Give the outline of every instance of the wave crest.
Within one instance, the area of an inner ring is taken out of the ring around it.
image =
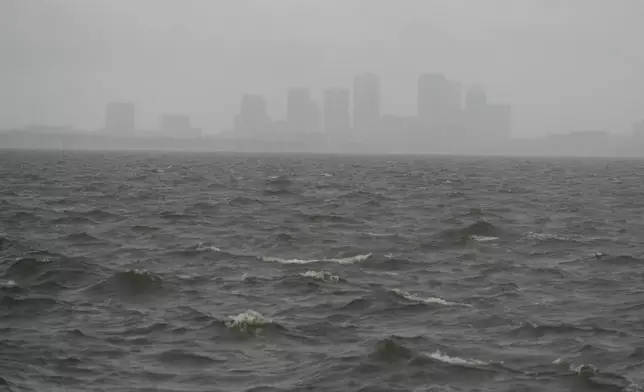
[[[399,289],[395,289],[391,291],[400,297],[408,300],[421,303],[428,304],[438,304],[448,306],[464,306],[471,307],[471,305],[460,303],[447,301],[441,298],[437,297],[428,297],[424,298],[417,295],[406,292]]]
[[[309,270],[303,273],[300,273],[300,277],[301,276],[314,279],[320,281],[330,283],[337,283],[340,281],[340,277],[329,272],[325,271],[319,271]]]
[[[486,366],[490,364],[487,362],[475,359],[468,359],[457,357],[452,357],[444,353],[439,350],[434,352],[427,355],[429,357],[435,360],[445,363],[453,365],[468,366]]]
[[[234,316],[230,316],[224,323],[227,328],[246,333],[256,334],[262,330],[269,327],[279,327],[279,324],[276,323],[271,319],[254,310],[250,309]]]
[[[312,259],[307,260],[297,259],[284,259],[276,257],[262,257],[261,260],[268,262],[276,262],[282,264],[309,264],[323,262],[328,262],[342,264],[352,264],[364,261],[371,257],[372,253],[368,253],[344,258],[334,258]]]

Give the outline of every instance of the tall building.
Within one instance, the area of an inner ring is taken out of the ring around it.
[[[287,93],[287,121],[290,131],[298,133],[309,133],[318,131],[319,115],[319,111],[315,102],[311,99],[310,90],[307,88],[290,88]]]
[[[324,131],[327,133],[339,133],[346,134],[351,129],[350,100],[350,92],[346,89],[337,89],[330,89],[325,91],[324,96],[324,110],[323,115]]]
[[[240,105],[240,113],[235,119],[234,130],[239,135],[252,135],[262,132],[266,130],[270,122],[267,112],[267,105],[264,97],[261,95],[246,94],[242,98]]]
[[[469,87],[467,91],[465,103],[465,111],[472,113],[480,113],[484,112],[487,104],[487,94],[483,86],[477,84]]]
[[[470,136],[475,136],[479,139],[485,139],[489,123],[489,117],[487,107],[487,94],[483,86],[476,84],[469,87],[466,94],[465,101],[465,127]]]
[[[511,106],[506,104],[487,104],[486,107],[485,124],[486,136],[492,141],[501,141],[511,139],[512,113]]]
[[[445,77],[443,74],[431,73],[433,74],[424,74],[419,77],[418,82],[418,118],[427,126],[438,131],[444,131],[449,127],[450,119],[452,115],[450,107],[452,99],[451,95],[453,86]]]
[[[355,77],[354,81],[353,104],[353,126],[356,131],[361,134],[365,134],[376,130],[380,124],[381,110],[380,81],[379,77],[372,73],[366,73]]]
[[[178,114],[168,114],[162,116],[160,133],[162,137],[183,138],[192,138],[201,136],[201,130],[194,128],[191,124],[190,118],[188,115]]]
[[[463,126],[463,91],[461,83],[456,81],[449,81],[449,101],[448,106],[449,120],[449,124],[450,128],[459,128]]]
[[[111,102],[106,106],[105,128],[110,134],[124,136],[131,136],[135,130],[135,109],[134,104],[125,102]]]

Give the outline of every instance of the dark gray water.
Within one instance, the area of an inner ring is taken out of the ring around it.
[[[596,160],[542,160],[462,158],[189,155],[152,153],[77,153],[0,151],[0,390],[29,391],[641,391],[644,384],[644,197],[644,162]]]

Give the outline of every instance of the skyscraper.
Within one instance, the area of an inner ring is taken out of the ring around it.
[[[486,133],[486,137],[493,141],[503,141],[511,138],[512,109],[510,105],[504,104],[488,104],[486,107],[485,123]]]
[[[372,73],[366,73],[355,77],[354,82],[353,105],[353,122],[354,128],[358,133],[363,134],[376,130],[379,126],[381,113],[380,80],[378,76]]]
[[[485,139],[485,135],[480,133],[486,133],[488,128],[489,118],[487,114],[487,94],[484,88],[480,85],[471,85],[467,91],[465,101],[465,117],[466,125],[465,127],[470,136],[475,136],[479,139]]]
[[[201,136],[201,130],[192,127],[189,115],[177,114],[168,114],[162,116],[161,127],[161,135],[165,137],[180,138],[189,138]]]
[[[451,96],[453,85],[447,80],[443,74],[431,73],[433,74],[424,74],[419,77],[418,82],[418,116],[424,125],[428,126],[433,130],[442,132],[449,127],[450,119],[452,115],[450,107],[453,100]]]
[[[324,126],[324,131],[327,133],[339,133],[346,134],[349,130],[351,126],[350,103],[350,95],[348,90],[335,88],[337,89],[330,89],[325,91],[324,96],[324,112],[323,116]]]
[[[477,113],[481,113],[484,111],[487,104],[487,94],[483,86],[476,84],[469,87],[466,95],[465,108],[466,112]]]
[[[251,135],[259,133],[265,130],[269,124],[269,120],[267,112],[267,105],[265,99],[262,95],[245,94],[242,98],[240,105],[240,114],[235,119],[235,124],[234,126],[236,134],[241,135]]]
[[[111,102],[106,106],[105,128],[110,134],[122,136],[131,136],[135,130],[135,109],[134,104],[125,102]]]
[[[310,90],[307,88],[290,88],[287,93],[287,121],[292,132],[303,133],[318,132],[318,126],[319,114],[318,109],[310,95]]]

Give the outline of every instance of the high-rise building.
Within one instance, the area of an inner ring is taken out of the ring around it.
[[[452,86],[443,74],[431,73],[433,74],[424,74],[419,77],[418,82],[418,117],[426,126],[430,126],[433,130],[442,131],[446,130],[449,126],[451,114],[450,109],[452,99],[451,95]]]
[[[303,133],[318,132],[319,112],[315,103],[311,98],[310,91],[308,88],[290,88],[287,93],[287,121],[292,132]]]
[[[485,124],[486,136],[492,141],[499,141],[506,140],[511,138],[512,110],[510,105],[504,104],[487,104],[486,107]]]
[[[379,77],[372,73],[366,73],[355,77],[354,81],[353,104],[353,126],[356,131],[361,134],[365,134],[376,130],[380,124],[381,110],[380,81]]]
[[[326,90],[324,94],[324,115],[323,113],[324,131],[327,133],[341,133],[345,134],[351,129],[350,100],[350,95],[348,89],[342,89],[337,88]]]
[[[179,114],[168,114],[162,116],[161,125],[161,135],[165,137],[180,138],[192,138],[201,136],[201,130],[192,127],[189,115]]]
[[[488,128],[490,116],[488,114],[487,105],[487,94],[483,86],[476,84],[468,87],[465,99],[465,127],[470,136],[475,137],[480,140],[485,140]]]
[[[466,95],[465,106],[465,111],[472,113],[480,113],[484,112],[487,104],[487,94],[483,86],[477,84],[469,87]]]
[[[253,135],[265,131],[270,123],[267,111],[267,105],[264,97],[261,95],[246,94],[242,98],[240,105],[240,112],[238,116],[236,116],[234,125],[235,131],[238,135]]]
[[[106,108],[105,127],[106,131],[113,135],[128,136],[132,135],[135,130],[135,109],[134,104],[125,102],[110,102]]]

